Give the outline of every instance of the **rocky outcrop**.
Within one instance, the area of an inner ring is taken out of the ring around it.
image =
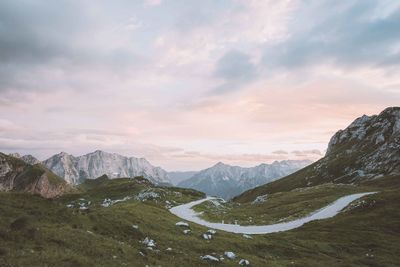
[[[50,171],[46,169],[43,165],[39,164],[32,165],[25,163],[22,159],[10,156],[0,153],[0,191],[9,191],[24,192],[39,195],[46,198],[53,198],[62,195],[68,187],[61,177],[59,177]]]
[[[314,168],[320,172],[328,171],[328,176],[332,171],[332,163],[340,161],[345,161],[342,170],[336,170],[340,174],[339,178],[349,177],[353,180],[357,180],[361,177],[366,178],[372,178],[387,175],[400,173],[400,107],[390,107],[381,112],[379,115],[369,116],[364,115],[358,118],[345,129],[337,132],[331,139],[329,143],[326,155]]]
[[[110,178],[132,177],[142,176],[149,180],[155,184],[169,184],[170,182],[167,172],[161,168],[153,166],[145,158],[126,157],[113,153],[109,153],[98,150],[95,152],[76,157],[63,152],[53,156],[43,162],[44,165],[58,175],[64,178],[67,183],[74,184],[78,184],[87,179],[94,179],[105,174]]]

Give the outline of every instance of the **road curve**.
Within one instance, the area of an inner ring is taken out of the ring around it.
[[[310,221],[331,218],[337,214],[351,202],[364,196],[373,194],[377,192],[368,192],[355,194],[342,197],[321,209],[316,211],[305,217],[291,221],[268,225],[253,225],[244,226],[232,224],[213,223],[204,220],[200,218],[198,213],[197,213],[191,208],[203,202],[214,199],[214,197],[209,197],[170,208],[171,213],[185,220],[211,228],[234,233],[251,234],[265,234],[286,231],[297,228]]]

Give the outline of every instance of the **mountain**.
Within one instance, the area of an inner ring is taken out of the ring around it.
[[[310,164],[311,162],[307,160],[295,161],[297,160],[286,160],[281,162],[276,161],[271,164],[263,164],[249,168],[245,168],[237,166],[231,166],[220,162],[210,168],[198,172],[193,177],[178,184],[181,187],[191,188],[202,191],[209,195],[218,196],[228,199],[249,189],[263,184],[271,182],[294,172]]]
[[[168,175],[173,185],[177,185],[185,180],[189,179],[197,173],[197,171],[175,171],[173,172],[168,172]]]
[[[142,176],[148,179],[155,184],[169,184],[170,182],[167,172],[161,168],[153,166],[144,158],[127,157],[113,153],[109,153],[98,150],[95,152],[76,157],[64,152],[55,155],[44,161],[43,164],[70,184],[78,184],[87,179],[93,179],[102,176],[104,174],[111,178],[131,177]]]
[[[28,155],[21,156],[19,153],[12,153],[8,155],[10,156],[21,159],[23,161],[28,164],[32,165],[39,164],[42,162],[33,156],[28,154]]]
[[[390,107],[381,112],[379,115],[368,116],[364,115],[358,118],[343,130],[339,130],[330,140],[326,154],[323,158],[303,169],[293,174],[272,183],[254,189],[244,193],[235,199],[239,201],[248,201],[257,196],[277,192],[288,191],[298,188],[306,188],[328,183],[343,184],[351,184],[356,185],[364,182],[378,179],[384,177],[396,175],[400,175],[400,107]]]
[[[68,188],[64,180],[53,173],[40,164],[32,165],[25,162],[20,158],[10,156],[0,153],[0,191],[9,191],[26,192],[40,195],[46,198],[51,198],[59,196]]]

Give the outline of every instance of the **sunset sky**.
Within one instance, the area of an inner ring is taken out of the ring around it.
[[[253,0],[153,0],[139,1],[59,0],[1,0],[0,5],[0,151],[34,155],[41,159],[62,151],[78,156],[99,149],[128,156],[143,157],[167,170],[200,170],[221,161],[230,164],[249,166],[285,159],[318,159],[324,155],[330,137],[360,116],[377,114],[386,107],[400,105],[400,1],[370,0],[357,1],[317,0],[299,1]]]

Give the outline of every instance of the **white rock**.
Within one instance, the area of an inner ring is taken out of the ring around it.
[[[141,242],[148,247],[154,247],[156,246],[156,242],[148,237],[147,237]]]
[[[147,190],[140,192],[135,198],[136,200],[145,201],[155,199],[161,198],[160,197],[159,193]]]
[[[111,199],[106,198],[106,200],[105,198],[101,204],[101,206],[106,207],[108,207],[112,205],[112,203]]]
[[[236,258],[236,254],[232,252],[228,251],[227,251],[223,253],[225,254],[224,255],[228,258],[232,260]]]
[[[215,262],[219,262],[219,259],[213,256],[209,255],[207,255],[199,257],[203,260],[206,260]]]
[[[215,235],[217,231],[213,229],[209,229],[207,232],[208,234]]]
[[[188,229],[187,229],[182,232],[186,235],[190,233],[192,231]]]
[[[249,261],[245,259],[241,259],[239,262],[239,265],[247,266],[251,264],[250,263]]]
[[[255,200],[254,201],[253,200],[251,204],[258,204],[263,203],[267,200],[267,196],[269,195],[266,194],[264,195],[257,196]]]
[[[139,229],[139,226],[134,224],[133,223],[132,228],[137,229]]]
[[[385,138],[383,134],[382,133],[376,137],[375,145],[376,144],[377,144],[381,143],[385,141]]]
[[[189,227],[189,224],[185,222],[181,221],[179,222],[178,223],[177,221],[176,226],[180,226]]]
[[[211,240],[212,239],[212,235],[210,234],[204,234],[202,235],[203,239],[207,240]]]
[[[243,237],[248,239],[252,239],[252,236],[245,234],[243,234]]]
[[[172,251],[172,248],[169,247],[165,250],[169,251]]]

